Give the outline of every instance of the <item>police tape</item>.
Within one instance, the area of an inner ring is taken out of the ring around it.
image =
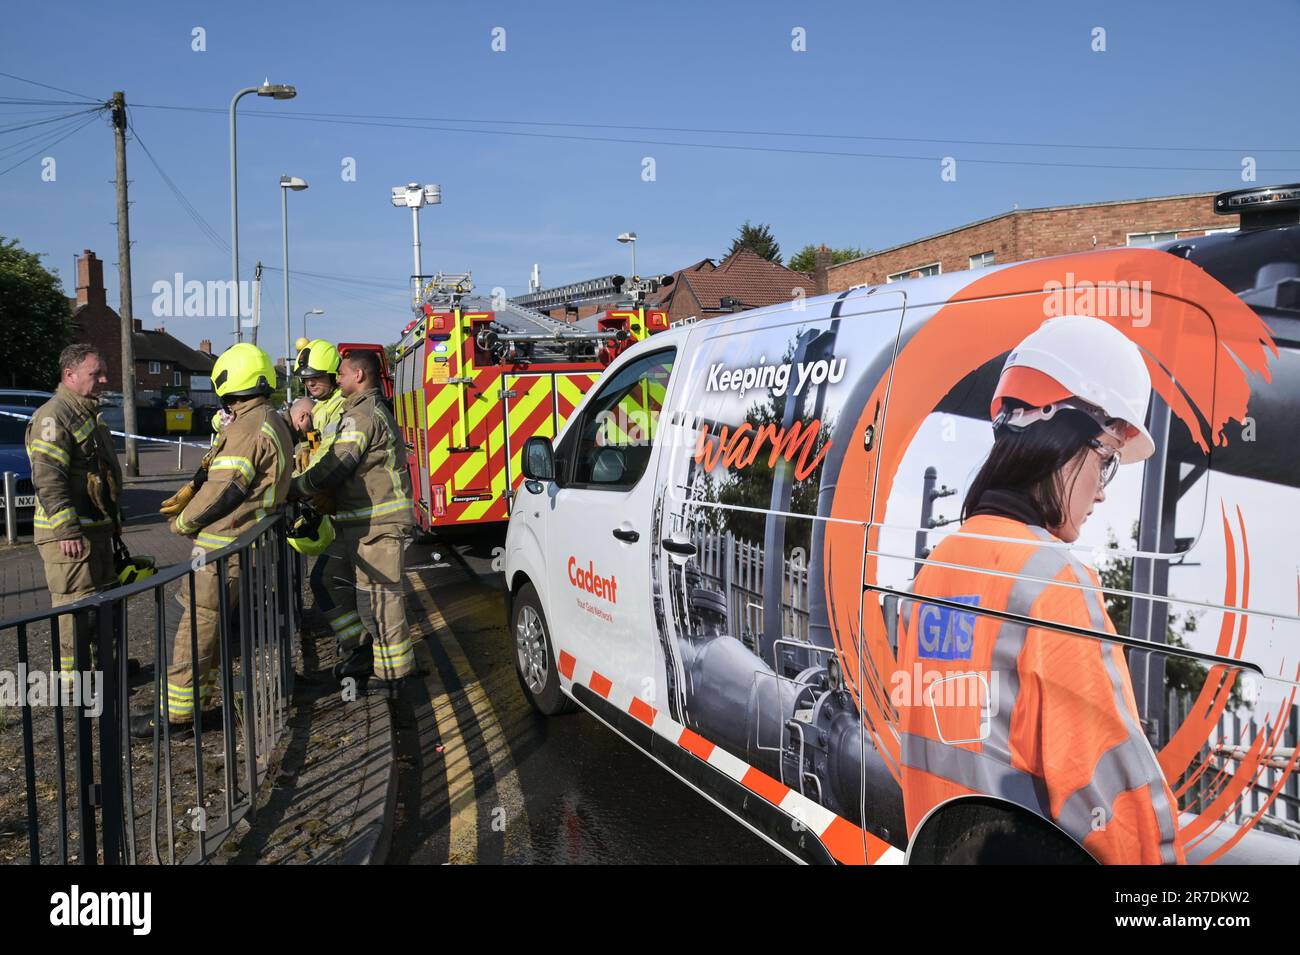
[[[201,449],[206,451],[211,445],[205,443],[191,442],[184,442],[178,437],[177,439],[161,438],[110,430],[110,434],[117,437],[130,438],[136,440],[164,444],[170,447],[182,446]],[[0,416],[26,421],[32,420],[32,415],[22,415],[5,411],[0,411]]]

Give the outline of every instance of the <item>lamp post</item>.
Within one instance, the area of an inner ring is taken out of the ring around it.
[[[637,236],[635,232],[624,232],[617,237],[617,240],[622,243],[631,245],[632,265],[632,281],[637,281],[636,256],[636,248]]]
[[[284,304],[283,308],[284,322],[286,371],[291,370],[292,340],[291,341],[288,235],[287,212],[287,195],[289,191],[302,191],[308,188],[307,182],[299,177],[281,176],[279,181],[282,195],[283,259],[283,284]],[[291,392],[291,383],[286,381],[286,394]]]
[[[296,97],[296,90],[292,85],[274,84],[264,81],[263,86],[242,88],[232,98],[229,109],[229,129],[231,184],[231,238],[234,309],[234,334],[236,342],[242,342],[242,331],[240,319],[240,301],[238,241],[237,189],[236,107],[242,97],[251,93],[276,99],[290,99]]]
[[[419,210],[425,205],[441,204],[441,186],[434,184],[421,187],[419,183],[410,183],[405,186],[392,187],[392,202],[393,206],[410,208],[412,213],[414,266],[413,283],[416,290],[412,300],[418,303],[422,274],[421,247],[419,227]]]

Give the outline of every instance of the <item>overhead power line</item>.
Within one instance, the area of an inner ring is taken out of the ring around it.
[[[90,116],[70,130],[24,157],[12,165],[0,171],[0,176],[4,176],[36,156],[46,153],[56,145],[87,126],[97,118],[98,110],[95,114]]]
[[[47,84],[32,80],[6,72],[0,72],[1,76],[34,86],[39,87],[68,95],[80,97],[83,100],[95,102],[95,98]]]
[[[551,135],[557,138],[604,142],[629,142],[652,145],[747,149],[780,152],[790,151],[869,158],[932,160],[942,157],[789,149],[771,146],[761,147],[714,143],[666,142],[599,137],[584,138],[568,134],[529,133],[517,130],[452,128],[427,125],[439,123],[460,123],[539,127],[551,129],[604,129],[682,134],[753,136],[970,146],[1029,149],[1111,150],[1157,152],[1300,152],[1300,145],[1251,147],[1044,142],[889,136],[872,136],[848,133],[802,132],[783,130],[753,130],[695,127],[665,127],[569,121],[530,121],[499,119],[397,116],[377,114],[317,112],[275,112],[250,109],[245,115],[288,121],[380,126],[480,134],[535,136]],[[158,104],[137,104],[137,108],[220,114],[227,112],[222,108]],[[1067,165],[1094,168],[1135,168],[1095,164],[1065,164],[1026,160],[968,160],[1025,165]],[[1168,169],[1161,166],[1136,168]]]

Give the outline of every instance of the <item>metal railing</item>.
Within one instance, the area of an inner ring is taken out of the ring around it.
[[[701,577],[725,596],[734,634],[744,640],[762,632],[764,627],[764,578],[767,562],[762,546],[738,537],[729,531],[713,532],[698,530],[693,536],[697,549],[696,558]],[[809,623],[808,568],[795,561],[782,560],[779,565],[782,576],[781,628],[783,633],[802,641],[807,641]]]
[[[1209,742],[1203,746],[1182,781],[1183,803],[1187,808],[1203,810],[1229,789],[1240,767],[1247,768],[1248,782],[1227,807],[1233,823],[1239,826],[1258,815],[1261,828],[1300,840],[1300,777],[1288,769],[1300,732],[1300,704],[1293,703],[1277,714],[1266,716],[1264,726],[1259,725],[1256,708],[1244,712],[1221,713]],[[1193,713],[1196,701],[1191,693],[1168,688],[1161,741],[1164,745]],[[1257,757],[1252,752],[1252,746],[1263,731],[1267,743]]]
[[[293,686],[293,638],[301,608],[301,566],[283,535],[284,514],[270,515],[228,546],[165,569],[138,583],[106,591],[79,602],[0,621],[0,670],[13,669],[23,680],[19,699],[0,700],[0,825],[9,818],[9,838],[0,838],[0,860],[89,864],[201,862],[213,857],[241,820],[256,815],[256,794],[286,725]],[[176,739],[171,723],[156,718],[152,739],[130,739],[131,692],[147,689],[147,662],[152,662],[153,694],[140,694],[149,704],[133,708],[147,713],[166,706],[170,642],[189,640],[194,715],[192,738]],[[198,667],[198,616],[191,612],[185,633],[176,632],[187,600],[192,608],[198,572],[214,565],[219,587],[218,640],[215,683],[220,700],[220,728],[204,727]],[[60,676],[59,624],[68,617],[76,629],[75,676]],[[16,843],[21,802],[25,810],[26,852],[3,851]],[[49,674],[40,673],[41,644],[48,645]],[[32,692],[44,675],[52,689],[44,698]],[[132,650],[146,664],[132,673]],[[230,593],[235,566],[237,591]]]

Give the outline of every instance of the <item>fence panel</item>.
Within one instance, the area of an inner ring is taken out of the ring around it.
[[[284,515],[272,515],[226,547],[162,571],[143,582],[101,593],[76,603],[0,622],[0,666],[36,680],[22,682],[17,722],[0,706],[0,820],[25,817],[22,851],[4,852],[16,839],[0,840],[0,861],[95,864],[200,862],[213,856],[241,819],[256,814],[255,797],[277,743],[286,730],[293,683],[293,641],[300,609],[302,568],[284,539]],[[215,679],[199,671],[197,613],[183,613],[195,603],[197,578],[216,571],[218,645]],[[193,704],[192,735],[182,741],[169,720],[156,719],[152,739],[131,740],[132,691],[146,691],[151,681],[154,694],[139,693],[147,711]],[[168,668],[178,639],[190,644],[190,696],[169,694]],[[68,625],[76,634],[75,671],[60,673],[59,626]],[[220,726],[209,726],[202,717],[208,683],[220,691]],[[132,650],[144,664],[139,675],[130,670]],[[40,698],[29,687],[44,684],[51,690]],[[35,662],[49,660],[49,672]]]

